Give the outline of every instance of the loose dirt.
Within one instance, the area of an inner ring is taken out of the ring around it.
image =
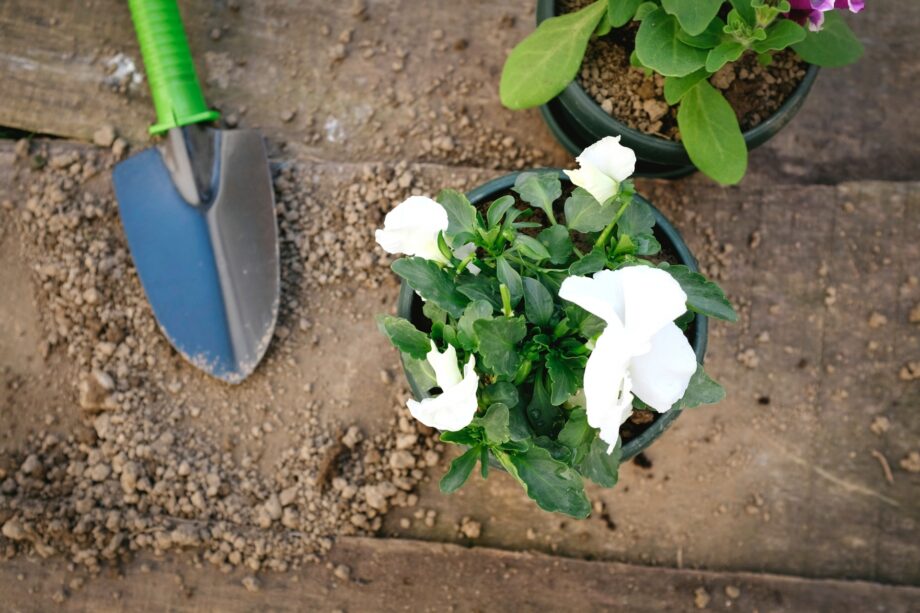
[[[62,553],[76,569],[94,572],[139,550],[163,551],[185,549],[227,571],[236,568],[285,570],[322,557],[337,535],[376,534],[389,508],[416,506],[415,487],[440,460],[444,448],[404,410],[406,391],[392,384],[391,364],[378,364],[369,381],[345,377],[349,371],[364,373],[372,366],[336,361],[337,355],[364,343],[373,325],[350,306],[349,293],[386,285],[388,294],[396,288],[385,266],[387,256],[375,248],[371,233],[385,211],[411,190],[427,191],[406,164],[388,172],[370,165],[346,192],[331,194],[310,166],[280,168],[276,174],[277,209],[281,240],[283,301],[275,342],[253,382],[234,388],[217,385],[184,364],[162,337],[145,300],[120,229],[108,178],[116,158],[110,150],[53,150],[23,142],[17,145],[20,192],[3,204],[3,223],[14,227],[30,268],[43,336],[38,353],[59,372],[60,380],[46,383],[73,391],[59,406],[42,406],[25,396],[16,373],[2,373],[4,413],[18,415],[30,428],[7,431],[0,440],[0,523],[5,540],[0,556],[7,558],[29,551],[44,557]],[[361,385],[368,397],[393,406],[392,418],[368,435],[344,395],[332,392],[336,385]],[[332,299],[311,302],[310,288],[337,283]],[[321,419],[323,408],[341,418]],[[323,350],[327,367],[314,358]]]

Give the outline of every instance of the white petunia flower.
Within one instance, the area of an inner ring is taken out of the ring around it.
[[[456,349],[450,344],[442,354],[432,340],[432,350],[425,356],[434,370],[437,384],[443,392],[436,397],[424,399],[420,402],[409,398],[407,405],[412,416],[427,426],[443,431],[455,431],[460,430],[473,421],[478,405],[477,394],[479,380],[475,370],[475,358],[471,354],[462,375],[458,366]]]
[[[588,191],[601,205],[618,193],[621,182],[630,177],[635,170],[636,158],[634,151],[620,144],[621,136],[608,136],[586,148],[576,159],[580,169],[564,171],[572,183]]]
[[[696,356],[689,342],[674,321],[686,311],[687,297],[677,281],[664,270],[643,266],[632,266],[613,271],[603,270],[592,277],[567,277],[558,292],[560,297],[576,304],[606,321],[607,325],[589,357],[584,378],[587,419],[590,425],[600,429],[600,437],[613,448],[619,437],[619,427],[631,414],[634,395],[656,411],[665,412],[683,396],[697,367]]]
[[[375,234],[376,242],[388,253],[415,256],[447,264],[448,260],[437,246],[439,233],[447,230],[449,224],[447,212],[438,202],[424,196],[411,196],[392,210],[385,216],[383,229],[378,229]]]

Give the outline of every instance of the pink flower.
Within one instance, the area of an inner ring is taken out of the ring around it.
[[[808,24],[810,31],[820,31],[823,25],[825,12],[836,9],[847,9],[854,13],[862,12],[866,0],[789,0],[792,8],[787,16],[801,24]]]

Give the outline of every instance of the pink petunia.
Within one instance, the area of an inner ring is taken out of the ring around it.
[[[865,0],[790,0],[792,9],[787,16],[801,24],[807,24],[811,31],[819,31],[823,25],[825,12],[836,9],[847,9],[851,12],[856,13],[862,11],[865,5]]]

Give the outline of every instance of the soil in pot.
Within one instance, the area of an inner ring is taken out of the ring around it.
[[[593,39],[589,44],[577,81],[607,114],[633,129],[670,140],[680,140],[677,124],[677,107],[668,106],[663,94],[664,77],[656,74],[648,76],[641,70],[630,65],[629,58],[635,46],[636,24],[612,30],[607,35]],[[774,54],[772,65],[762,66],[753,53],[746,53],[741,59],[726,66],[711,77],[710,82],[721,91],[735,111],[742,131],[753,129],[776,112],[803,80],[808,66],[792,51],[787,50]],[[594,0],[561,0],[556,4],[559,14],[575,11],[589,4]]]

